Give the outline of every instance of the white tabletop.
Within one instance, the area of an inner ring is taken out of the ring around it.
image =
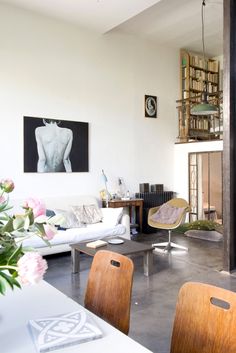
[[[36,319],[53,315],[57,315],[75,311],[82,308],[80,305],[44,281],[42,281],[38,284],[33,286],[24,286],[22,290],[16,289],[14,291],[8,290],[6,296],[0,296],[0,353],[35,353],[36,350],[27,326],[29,319]],[[152,353],[150,351],[93,314],[93,317],[104,334],[102,338],[70,347],[55,350],[55,352],[68,353],[77,353],[81,352],[86,353],[109,353],[121,353],[122,351],[126,353]]]

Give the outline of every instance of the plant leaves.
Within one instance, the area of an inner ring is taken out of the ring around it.
[[[16,265],[19,259],[22,255],[23,253],[22,249],[22,245],[19,245],[21,246],[15,248],[11,255],[8,259],[8,260],[7,264],[10,265]]]
[[[45,235],[45,233],[44,229],[43,224],[39,223],[36,223],[35,226],[36,230],[37,229],[39,234],[44,235]]]
[[[0,275],[0,293],[4,295],[6,290],[6,283],[4,279],[4,277],[3,279]]]
[[[30,218],[27,216],[26,215],[24,222],[24,230],[25,230],[29,229],[30,223]]]
[[[9,218],[6,224],[2,227],[1,232],[1,234],[3,234],[7,232],[10,233],[12,230],[13,232],[13,219],[11,218]]]
[[[23,228],[24,228],[25,218],[24,216],[19,215],[15,217],[13,221],[13,226],[14,230],[19,230]]]
[[[0,292],[1,294],[5,294],[7,288],[6,285],[7,283],[11,288],[13,291],[14,287],[15,286],[21,289],[21,287],[19,283],[15,278],[10,275],[7,274],[7,273],[0,270]]]

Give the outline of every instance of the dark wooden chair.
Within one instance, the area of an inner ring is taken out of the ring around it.
[[[110,251],[100,250],[95,254],[89,275],[85,297],[85,307],[89,310],[103,319],[127,335],[129,330],[131,297],[133,278],[133,272],[134,268],[132,260],[125,256]]]
[[[189,282],[183,285],[179,292],[173,329],[171,345],[171,353],[236,353],[236,293],[220,288],[206,284]]]

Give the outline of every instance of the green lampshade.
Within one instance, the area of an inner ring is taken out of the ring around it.
[[[210,115],[218,113],[218,107],[214,105],[210,104],[206,102],[202,102],[202,103],[197,104],[192,107],[191,112],[192,115]]]

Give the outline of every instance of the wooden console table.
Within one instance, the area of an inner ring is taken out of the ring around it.
[[[113,208],[124,207],[128,207],[129,209],[130,219],[131,217],[132,211],[132,207],[136,208],[134,209],[138,208],[139,214],[139,226],[140,232],[142,232],[143,210],[143,199],[139,198],[134,198],[136,199],[122,200],[112,200],[108,201],[108,207]]]

